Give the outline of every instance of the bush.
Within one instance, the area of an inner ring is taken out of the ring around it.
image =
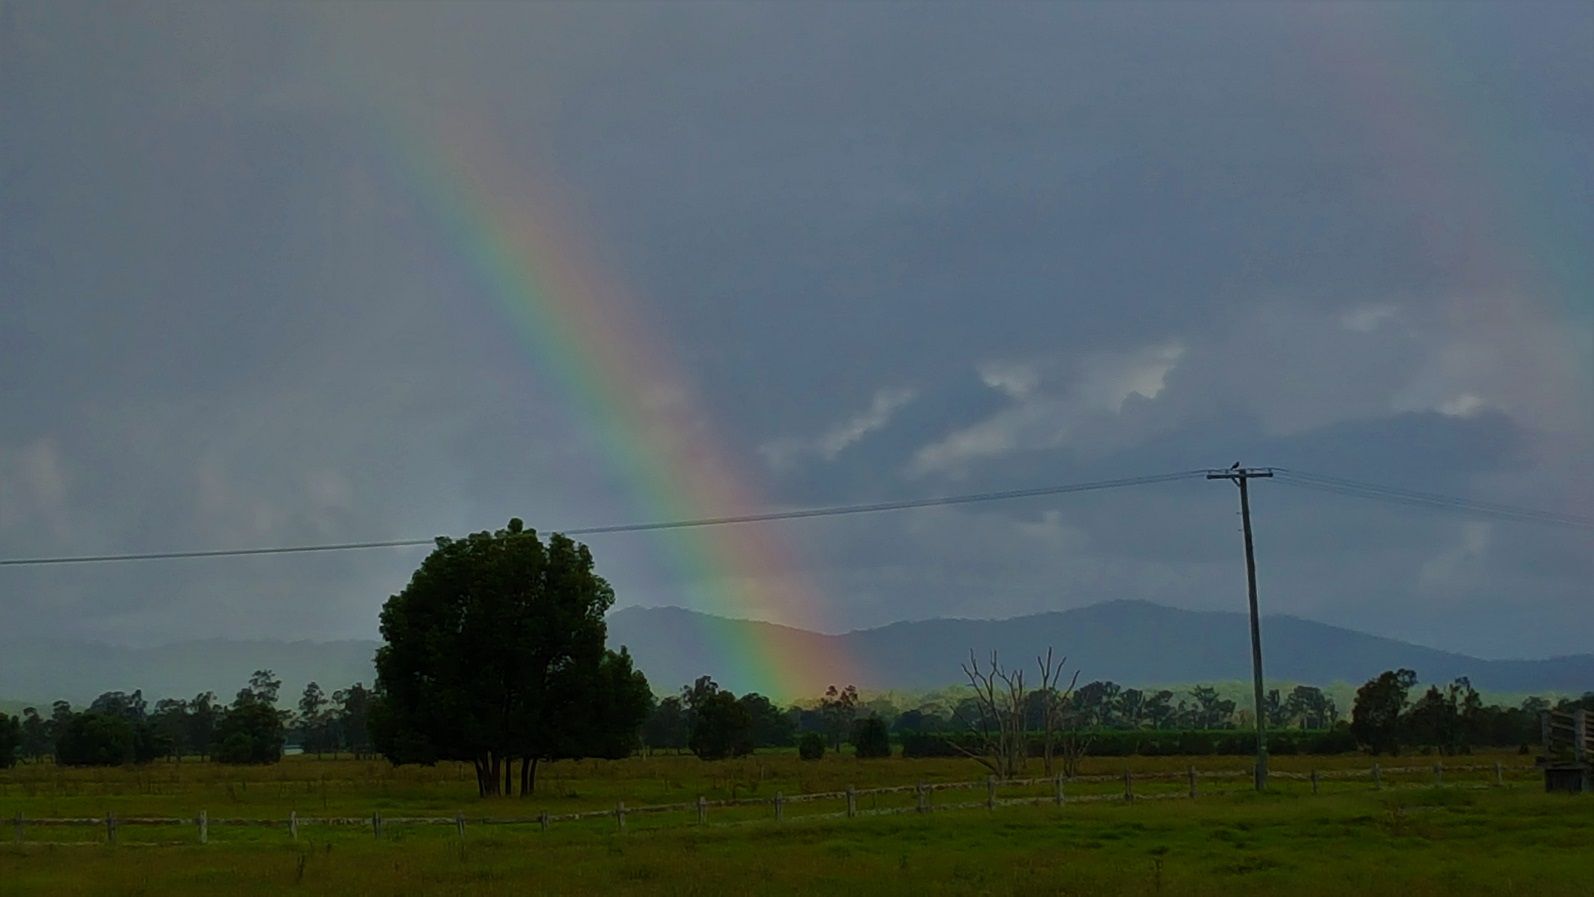
[[[955,736],[938,733],[921,733],[906,733],[902,740],[903,747],[901,755],[905,758],[942,758],[967,756],[964,752],[958,749]]]
[[[850,740],[854,746],[856,756],[860,758],[889,758],[892,753],[887,726],[879,717],[871,716],[854,722]]]
[[[807,761],[818,760],[822,758],[826,749],[824,737],[818,732],[810,732],[804,734],[799,742],[798,753],[801,760]]]

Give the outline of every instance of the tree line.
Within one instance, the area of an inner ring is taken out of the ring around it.
[[[685,750],[710,761],[793,744],[809,760],[851,744],[858,757],[891,756],[893,734],[907,756],[931,756],[941,749],[971,757],[1005,776],[1021,768],[1037,745],[1049,773],[1055,754],[1066,773],[1091,746],[1201,753],[1238,740],[1250,714],[1207,684],[1183,691],[1130,689],[1109,681],[1061,682],[1062,664],[1042,657],[1038,687],[1026,688],[1021,671],[969,660],[970,689],[958,696],[899,709],[884,697],[866,701],[853,686],[832,686],[814,701],[781,708],[765,695],[730,693],[706,675],[659,701],[625,649],[609,650],[604,616],[616,599],[585,546],[557,533],[545,541],[514,518],[501,530],[439,540],[404,589],[383,604],[375,686],[354,685],[328,694],[311,682],[292,711],[277,709],[281,682],[268,670],[257,671],[228,705],[209,692],[148,706],[141,693],[107,692],[80,713],[58,701],[47,718],[31,707],[17,720],[0,714],[0,765],[49,756],[62,765],[109,765],[197,755],[228,763],[276,763],[291,735],[309,752],[379,753],[395,764],[458,761],[472,764],[481,796],[533,792],[539,763],[566,758],[621,758],[642,750]],[[1263,711],[1272,729],[1330,733],[1309,746],[1391,753],[1414,746],[1454,754],[1475,745],[1528,744],[1537,739],[1537,715],[1549,702],[1531,698],[1519,708],[1485,707],[1465,678],[1408,700],[1417,674],[1405,669],[1383,673],[1360,688],[1348,723],[1322,690],[1308,685],[1267,693]],[[1194,733],[1231,731],[1234,738],[1206,740]],[[1594,692],[1562,707],[1594,705]]]
[[[359,682],[326,696],[315,682],[307,685],[297,713],[277,709],[281,682],[270,670],[257,670],[229,704],[219,700],[213,691],[202,692],[191,699],[165,698],[151,706],[140,690],[104,692],[79,712],[63,699],[53,702],[48,717],[33,707],[24,708],[19,718],[0,717],[0,766],[12,765],[18,758],[40,763],[47,758],[62,766],[110,766],[195,757],[231,764],[262,764],[278,762],[289,739],[295,739],[308,751],[349,751],[358,756],[370,752],[368,717],[374,694]]]
[[[1580,698],[1565,698],[1554,704],[1541,697],[1529,697],[1516,707],[1483,704],[1481,698],[1465,676],[1445,685],[1432,685],[1414,701],[1410,694],[1417,682],[1417,672],[1404,668],[1381,673],[1358,688],[1349,727],[1360,747],[1373,754],[1395,754],[1412,749],[1448,755],[1466,753],[1478,746],[1518,746],[1524,751],[1541,739],[1540,716],[1546,710],[1570,711],[1579,708],[1594,711],[1594,691],[1584,693]]]

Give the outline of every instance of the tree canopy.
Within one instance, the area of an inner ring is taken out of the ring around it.
[[[1392,754],[1398,753],[1400,746],[1401,714],[1405,707],[1409,691],[1416,682],[1416,672],[1407,669],[1384,672],[1358,689],[1353,706],[1351,728],[1358,742],[1375,754],[1386,752]]]
[[[614,603],[613,589],[599,574],[587,547],[556,533],[546,543],[515,518],[503,530],[476,533],[462,539],[441,538],[403,591],[387,600],[380,618],[384,643],[376,654],[379,696],[370,721],[378,749],[395,762],[471,761],[474,765],[481,795],[512,791],[514,760],[521,760],[520,790],[523,795],[534,789],[536,764],[542,760],[628,754],[652,701],[645,678],[633,667],[629,654],[606,651],[604,614]]]

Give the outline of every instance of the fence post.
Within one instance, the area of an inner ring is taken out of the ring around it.
[[[919,782],[916,786],[916,812],[925,814],[928,810],[928,793],[925,784]]]
[[[1063,805],[1065,801],[1064,780],[1063,774],[1059,773],[1054,778],[1054,804],[1058,806]]]
[[[539,814],[538,818],[540,829],[541,831],[545,832],[549,830],[550,822],[549,815],[545,810]]]
[[[1196,799],[1198,796],[1198,776],[1195,768],[1192,764],[1187,770],[1188,774],[1189,794],[1190,799]]]
[[[20,844],[24,839],[24,817],[19,810],[14,819],[14,832],[15,840]]]
[[[207,811],[201,810],[198,815],[197,819],[198,835],[199,843],[204,844],[208,843],[208,816]]]
[[[465,821],[463,815],[459,813],[456,813],[455,821],[458,837],[463,841],[465,834]]]
[[[113,812],[108,811],[105,820],[108,843],[114,844],[116,840],[116,832],[117,822]]]
[[[1438,786],[1443,784],[1443,766],[1442,761],[1434,764],[1433,773],[1434,771],[1434,784]]]
[[[296,841],[298,837],[298,824],[296,811],[290,811],[289,823],[288,826],[291,839]]]
[[[697,799],[696,804],[697,818],[698,824],[705,824],[707,807],[706,799],[700,795]]]
[[[995,775],[989,775],[987,778],[987,810],[994,810],[996,803],[996,798],[997,780]]]
[[[1318,770],[1314,768],[1311,770],[1310,777],[1312,789],[1312,793],[1315,795],[1319,793],[1319,775]]]
[[[619,801],[615,810],[619,830],[623,832],[626,827],[626,811],[624,801]]]
[[[380,839],[382,832],[382,820],[379,811],[374,811],[372,816],[373,836]]]
[[[848,784],[846,791],[846,814],[847,818],[854,818],[857,812],[856,791],[854,785]]]
[[[1503,786],[1503,771],[1502,764],[1497,761],[1494,763],[1495,781],[1496,786]]]
[[[1381,769],[1379,764],[1375,762],[1372,767],[1372,778],[1375,789],[1382,789]]]
[[[782,792],[777,792],[774,798],[774,808],[775,820],[778,822],[783,821],[783,810],[784,800]]]
[[[1123,776],[1124,786],[1124,800],[1127,802],[1133,802],[1133,780],[1132,771],[1126,769]]]

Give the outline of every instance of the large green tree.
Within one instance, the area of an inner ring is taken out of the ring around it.
[[[462,539],[441,538],[403,591],[387,600],[381,615],[382,644],[376,655],[379,697],[372,711],[371,728],[379,749],[396,763],[454,759],[474,763],[480,795],[512,792],[517,759],[522,796],[534,790],[537,762],[565,757],[614,756],[631,750],[650,702],[647,684],[626,655],[606,651],[604,614],[614,603],[613,589],[597,572],[589,549],[557,533],[545,543],[516,518],[503,530],[476,533]]]

